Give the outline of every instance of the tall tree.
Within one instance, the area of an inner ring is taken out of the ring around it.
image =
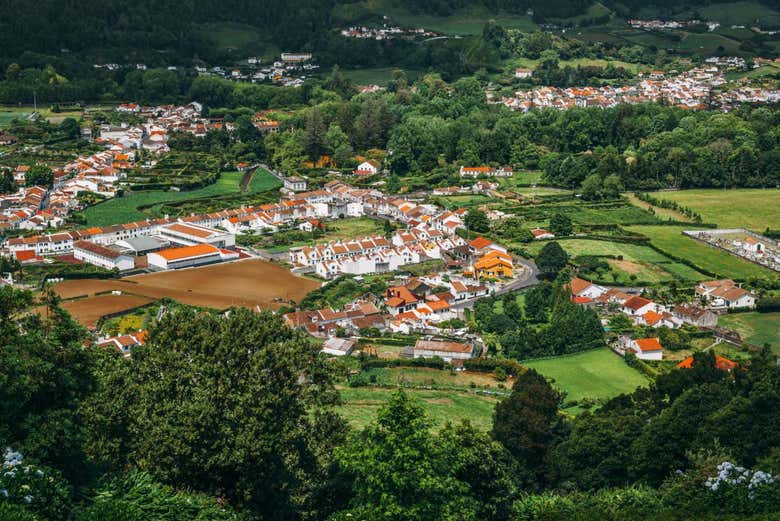
[[[148,472],[163,483],[213,494],[222,494],[264,519],[295,519],[300,513],[317,511],[315,499],[328,496],[319,492],[332,446],[339,444],[345,427],[330,408],[338,398],[317,347],[305,336],[284,326],[279,316],[232,309],[227,317],[184,308],[168,314],[151,333],[147,346],[135,350],[130,361],[115,356],[102,367],[99,389],[86,408],[92,433],[87,448],[94,459],[117,470],[131,465]]]
[[[561,397],[539,373],[531,368],[517,377],[511,395],[496,405],[493,424],[493,435],[516,459],[530,474],[537,483],[543,479],[547,454],[564,433],[564,423],[558,411],[561,403]]]
[[[557,276],[559,272],[565,268],[568,262],[568,255],[558,243],[554,242],[547,242],[536,256],[535,261],[542,277],[549,279],[553,279]]]
[[[306,153],[312,161],[316,161],[327,151],[327,131],[320,108],[314,107],[309,113],[306,120],[306,124],[304,134],[304,149]]]

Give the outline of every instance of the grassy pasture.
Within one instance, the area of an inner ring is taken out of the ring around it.
[[[356,84],[361,85],[375,84],[381,86],[387,86],[393,78],[393,72],[401,68],[389,67],[383,68],[347,69],[342,69],[342,72],[345,77]],[[415,81],[424,74],[424,71],[416,69],[403,69],[409,81],[411,82]],[[325,75],[325,71],[321,74]]]
[[[376,219],[366,218],[346,218],[335,222],[329,222],[327,230],[321,237],[300,242],[296,242],[289,244],[266,248],[268,252],[282,252],[287,250],[292,247],[324,243],[330,241],[351,239],[376,234],[383,235],[384,230],[382,221]]]
[[[634,369],[626,365],[623,359],[608,349],[604,348],[575,354],[535,361],[524,362],[523,365],[534,369],[546,377],[553,380],[553,385],[558,388],[567,392],[566,400],[575,400],[580,401],[586,398],[601,400],[605,400],[623,393],[630,393],[638,387],[645,386],[648,382],[647,378]]]
[[[215,183],[199,189],[185,192],[162,191],[158,190],[136,192],[127,196],[116,198],[89,208],[84,212],[89,226],[99,226],[136,221],[148,217],[139,207],[166,203],[237,194],[241,193],[240,183],[244,173],[237,172],[223,172]],[[248,192],[255,193],[270,190],[281,185],[278,180],[266,171],[257,169],[251,181]]]
[[[780,229],[780,189],[733,189],[729,190],[707,189],[696,189],[671,192],[660,192],[652,194],[655,198],[672,200],[683,206],[688,207],[700,214],[705,222],[715,223],[719,226],[724,228],[743,227],[760,232],[767,228]]]
[[[427,415],[432,419],[435,429],[440,429],[448,422],[457,423],[465,419],[469,420],[474,426],[483,430],[489,430],[492,425],[492,417],[494,408],[500,399],[494,396],[487,396],[463,391],[441,390],[425,390],[407,389],[405,392],[419,400]],[[350,424],[354,428],[361,428],[376,419],[377,412],[389,399],[396,389],[364,387],[360,388],[344,388],[340,390],[343,403],[337,410]]]
[[[702,7],[697,9],[702,19],[709,20],[717,20],[723,25],[746,25],[755,24],[757,20],[760,25],[780,25],[780,12],[758,2],[740,1],[742,2],[720,3]]]
[[[744,340],[754,345],[763,346],[764,343],[769,343],[774,352],[780,354],[780,312],[768,313],[749,312],[724,315],[719,317],[718,325],[738,331]]]
[[[776,274],[770,270],[717,249],[708,246],[681,234],[686,227],[666,226],[631,226],[626,228],[633,232],[647,236],[655,246],[663,251],[693,262],[696,266],[713,273],[720,277],[743,279],[750,277],[771,278],[777,278]]]

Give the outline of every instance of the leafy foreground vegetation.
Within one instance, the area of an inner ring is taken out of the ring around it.
[[[5,448],[0,479],[0,515],[3,519],[100,521],[219,519],[274,520],[615,520],[768,520],[778,517],[780,482],[771,477],[779,472],[780,368],[766,350],[745,363],[744,369],[728,374],[715,368],[713,356],[696,355],[693,369],[669,371],[647,387],[609,400],[602,408],[571,419],[560,413],[564,398],[533,368],[518,372],[509,395],[498,402],[484,430],[464,421],[437,426],[412,393],[385,391],[390,400],[371,418],[352,429],[335,408],[339,402],[332,367],[311,339],[284,326],[278,316],[235,309],[227,316],[181,307],[169,312],[151,328],[148,345],[134,350],[130,359],[86,344],[87,335],[60,307],[52,292],[41,296],[48,318],[23,312],[33,304],[31,294],[0,287],[0,443]],[[345,394],[348,402],[362,396]],[[442,397],[419,395],[424,401]]]

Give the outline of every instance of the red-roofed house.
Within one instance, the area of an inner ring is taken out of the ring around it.
[[[663,360],[663,349],[657,336],[652,338],[642,338],[628,341],[627,347],[632,350],[639,359],[646,360]]]
[[[720,370],[728,372],[732,371],[739,366],[739,364],[726,358],[719,355],[715,355],[715,367]],[[679,368],[689,369],[693,367],[694,358],[691,356],[678,363],[677,366]]]
[[[536,240],[552,239],[556,236],[550,232],[540,228],[532,229],[531,232]]]
[[[640,317],[650,311],[657,312],[657,305],[653,302],[641,296],[633,296],[625,301],[622,305],[621,311],[631,317]]]

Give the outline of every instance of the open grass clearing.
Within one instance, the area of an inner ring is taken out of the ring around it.
[[[743,340],[758,346],[762,346],[767,342],[775,353],[780,354],[780,312],[767,313],[749,312],[724,315],[719,317],[718,324],[720,326],[735,330],[739,332]]]
[[[360,6],[367,6],[370,11],[377,14],[390,16],[391,22],[404,27],[423,28],[444,34],[455,35],[479,35],[487,22],[492,20],[506,29],[519,29],[531,32],[539,27],[533,22],[530,16],[497,12],[484,8],[476,7],[461,9],[446,17],[436,16],[411,12],[390,1],[373,0],[356,4]]]
[[[238,195],[242,193],[240,185],[244,172],[223,172],[215,183],[196,190],[179,192],[155,190],[151,191],[140,191],[87,208],[84,213],[89,226],[103,226],[142,220],[151,216],[142,211],[139,207],[144,207],[168,203],[230,195]],[[257,193],[274,189],[280,187],[280,182],[267,171],[257,169],[251,181],[247,193]]]
[[[490,373],[472,372],[460,372],[430,368],[416,367],[399,367],[395,368],[370,368],[364,372],[379,386],[426,386],[435,388],[460,389],[467,390],[472,387],[486,387],[497,388],[501,385],[508,389],[512,387],[512,381],[502,382],[497,381]]]
[[[690,208],[701,215],[705,222],[717,224],[721,228],[743,227],[760,233],[767,228],[780,229],[780,189],[698,189],[669,192],[659,192],[652,194],[656,198],[674,201],[683,206]]]
[[[575,400],[579,402],[586,398],[597,400],[606,400],[623,393],[629,393],[639,387],[648,385],[648,379],[636,370],[628,366],[622,358],[606,348],[541,360],[522,362],[525,366],[532,368],[549,379],[553,380],[553,385],[567,393],[566,401]]]
[[[773,9],[766,5],[759,2],[740,1],[740,2],[719,3],[697,8],[700,18],[707,20],[715,20],[724,25],[754,25],[758,20],[758,25],[764,27],[780,25],[780,11]]]
[[[366,217],[358,218],[347,218],[336,221],[331,221],[327,223],[327,230],[323,235],[318,237],[283,245],[275,246],[265,249],[268,251],[274,253],[282,252],[294,247],[324,243],[332,241],[353,239],[370,235],[384,235],[384,228],[383,221]]]
[[[345,69],[340,70],[346,78],[358,85],[368,85],[373,84],[385,87],[390,83],[396,70],[403,70],[405,73],[409,82],[414,82],[423,75],[425,71],[417,69],[407,69],[391,67],[383,68]],[[326,71],[322,73],[323,76],[330,73],[330,71]]]
[[[630,226],[626,228],[633,232],[647,236],[656,247],[663,251],[680,258],[688,260],[698,267],[714,274],[718,277],[739,279],[743,280],[750,277],[777,279],[777,274],[770,270],[728,253],[706,245],[682,234],[686,227],[668,226]]]
[[[482,395],[471,392],[447,390],[428,390],[406,389],[405,392],[419,401],[425,412],[433,422],[435,431],[441,429],[447,422],[458,423],[463,420],[469,420],[475,427],[487,431],[492,427],[492,417],[494,409],[500,398],[494,396]],[[396,390],[392,389],[368,387],[344,388],[340,391],[344,404],[336,409],[346,419],[353,428],[362,428],[375,419],[378,411],[389,399]]]

